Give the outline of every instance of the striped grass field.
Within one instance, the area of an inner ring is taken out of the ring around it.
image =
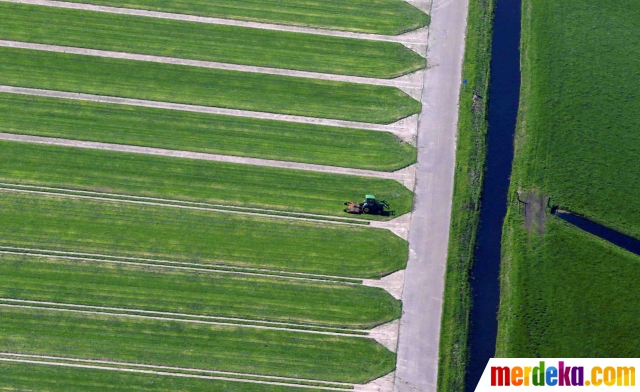
[[[3,17],[3,24],[0,28],[0,39],[163,56],[238,64],[380,78],[392,78],[419,70],[426,66],[426,60],[400,43],[387,42],[285,32],[152,18],[0,2],[0,13]]]
[[[0,84],[6,85],[160,101],[283,114],[387,124],[420,112],[421,104],[397,88],[273,75],[261,74],[136,61],[9,48],[0,48],[0,58],[7,59],[0,64]]]

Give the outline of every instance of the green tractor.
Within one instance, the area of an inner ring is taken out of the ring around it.
[[[375,195],[367,194],[365,198],[364,202],[360,203],[350,201],[343,203],[348,207],[344,209],[345,212],[353,214],[363,214],[380,215],[386,212],[390,214],[392,213],[389,210],[390,206],[385,200],[377,201]]]

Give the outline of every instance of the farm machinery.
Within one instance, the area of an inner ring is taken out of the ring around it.
[[[365,195],[365,200],[361,203],[350,201],[343,203],[348,207],[344,209],[345,212],[353,214],[364,214],[379,215],[386,214],[393,215],[393,211],[389,211],[390,205],[384,200],[377,201],[375,195],[367,194],[369,195]]]

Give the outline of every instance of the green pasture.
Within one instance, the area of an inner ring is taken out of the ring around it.
[[[408,254],[407,243],[387,230],[352,226],[322,224],[167,207],[145,206],[126,203],[83,200],[66,197],[32,195],[23,193],[3,192],[0,201],[0,225],[3,229],[0,245],[138,257],[147,257],[212,264],[257,267],[295,272],[317,273],[350,277],[379,277],[405,267]]]
[[[370,339],[248,328],[208,325],[171,321],[83,314],[54,311],[0,307],[0,316],[4,322],[0,336],[0,350],[6,352],[116,361],[237,372],[261,375],[270,375],[332,381],[362,383],[382,376],[395,369],[395,354]]]
[[[0,131],[12,133],[104,142],[230,155],[387,171],[398,170],[416,161],[416,149],[387,132],[383,132],[266,120],[158,109],[0,93]]]
[[[344,213],[344,200],[362,200],[365,194],[372,193],[381,199],[387,199],[397,216],[409,212],[412,205],[412,192],[397,181],[344,175],[187,159],[34,144],[0,141],[0,182],[28,184],[82,190],[220,204],[271,209],[282,211],[303,212],[335,216],[355,216]],[[377,217],[365,216],[370,219]]]
[[[265,385],[253,383],[216,380],[208,380],[175,376],[130,373],[118,371],[72,368],[60,366],[3,362],[0,368],[0,378],[5,389],[21,391],[74,392],[100,391],[115,392],[129,392],[133,391],[148,392],[173,392],[177,391],[204,392],[216,391],[221,392],[316,392],[316,389]]]
[[[548,218],[545,236],[526,233],[523,227],[523,217],[512,210],[505,233],[506,246],[502,272],[502,294],[497,356],[522,357],[615,357],[632,358],[640,356],[637,331],[640,327],[640,291],[637,284],[640,279],[640,257],[609,244],[566,223],[555,217]]]
[[[3,16],[3,22],[0,28],[0,39],[40,43],[125,52],[229,63],[381,78],[392,78],[422,69],[427,65],[425,59],[402,44],[398,43],[286,32],[162,19],[9,3],[0,3],[0,12]]]
[[[357,285],[351,285],[194,271],[190,271],[96,262],[87,262],[9,255],[0,255],[0,297],[16,299],[166,312],[284,322],[351,328],[370,328],[400,317],[400,303],[382,289]]]
[[[136,61],[9,48],[0,48],[0,57],[8,60],[0,63],[0,84],[6,85],[160,101],[235,109],[387,124],[420,112],[421,104],[397,88],[273,75],[262,74]]]
[[[430,17],[402,0],[351,0],[347,2],[335,0],[247,0],[240,2],[233,0],[217,0],[213,2],[204,0],[160,2],[149,0],[121,1],[117,0],[91,0],[87,3],[119,7],[141,9],[252,21],[341,30],[368,33],[395,35],[429,25]]]
[[[525,51],[521,110],[523,127],[516,140],[517,158],[514,170],[514,181],[519,181],[523,188],[537,188],[552,198],[552,203],[633,236],[640,237],[640,135],[638,128],[640,117],[640,85],[636,82],[640,68],[637,60],[640,56],[640,4],[633,0],[625,0],[604,2],[592,0],[526,0],[523,45]]]

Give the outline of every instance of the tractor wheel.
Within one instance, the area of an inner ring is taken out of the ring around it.
[[[371,210],[370,211],[370,207],[364,207],[363,210],[364,213],[369,214]]]

